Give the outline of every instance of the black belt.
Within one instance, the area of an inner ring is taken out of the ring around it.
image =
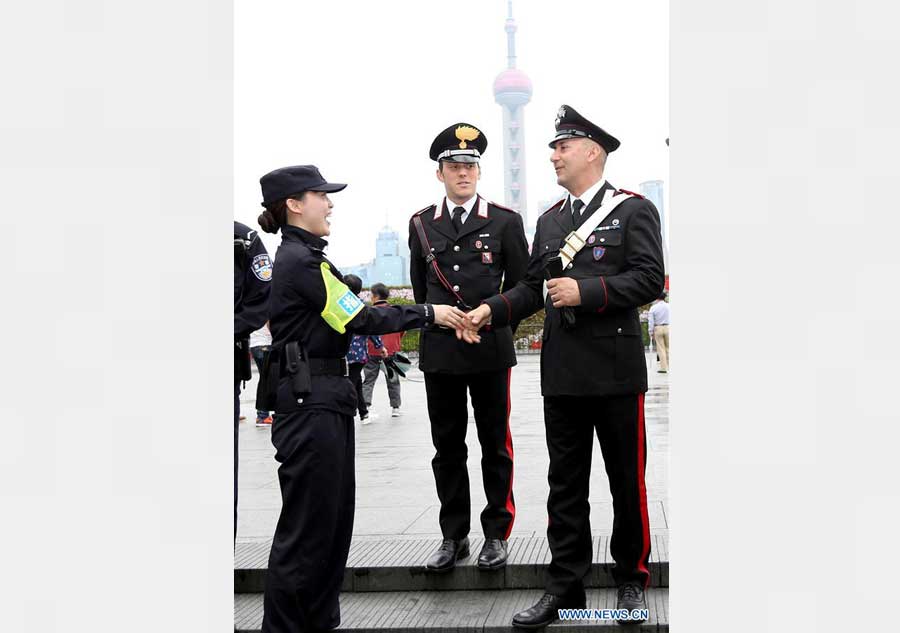
[[[346,358],[335,359],[333,358],[310,358],[308,361],[311,375],[349,376],[348,365]]]

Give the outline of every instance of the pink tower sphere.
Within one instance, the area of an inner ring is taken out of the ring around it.
[[[493,84],[493,91],[495,96],[508,93],[526,94],[530,97],[533,91],[531,79],[525,73],[517,69],[506,69],[497,76]]]

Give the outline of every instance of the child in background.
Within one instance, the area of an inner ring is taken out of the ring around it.
[[[362,371],[368,360],[367,340],[371,340],[376,350],[383,350],[383,344],[381,338],[376,335],[352,335],[351,342],[347,357],[349,376],[356,390],[357,396],[357,403],[360,419],[363,425],[369,424],[375,417],[370,417],[362,391]],[[362,281],[357,275],[344,275],[344,282],[351,291],[358,296],[362,289]]]

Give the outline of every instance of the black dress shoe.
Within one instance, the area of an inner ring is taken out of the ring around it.
[[[569,609],[586,608],[586,603],[585,599],[575,600],[569,599],[546,592],[535,605],[514,615],[512,621],[512,626],[523,629],[536,629],[544,627],[558,620],[558,609]]]
[[[506,565],[508,552],[507,545],[507,541],[495,538],[488,538],[485,542],[478,557],[478,568],[484,570],[494,570],[503,568]]]
[[[440,572],[450,571],[455,565],[457,560],[465,558],[470,554],[468,537],[464,537],[462,540],[444,539],[442,543],[439,547],[429,558],[426,563],[426,567],[429,571]]]
[[[638,610],[647,608],[644,592],[640,584],[631,582],[619,586],[617,593],[617,600],[616,609]],[[617,620],[621,624],[626,624],[643,622],[643,619],[631,619],[627,620]]]

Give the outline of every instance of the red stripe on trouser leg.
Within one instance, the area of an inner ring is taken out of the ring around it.
[[[515,507],[512,496],[512,491],[514,468],[513,450],[511,434],[509,422],[510,418],[511,406],[510,385],[511,387],[511,368],[508,369],[507,384],[506,419],[506,448],[510,461],[510,475],[505,507],[511,516],[508,527],[504,536],[504,540],[508,540],[515,518]]]
[[[642,544],[640,557],[637,563],[637,569],[646,574],[645,588],[649,585],[650,574],[645,564],[649,554],[650,543],[649,524],[645,478],[646,457],[645,442],[644,399],[644,393],[638,394],[637,441],[638,458],[637,463],[637,477],[640,511],[642,527]]]

